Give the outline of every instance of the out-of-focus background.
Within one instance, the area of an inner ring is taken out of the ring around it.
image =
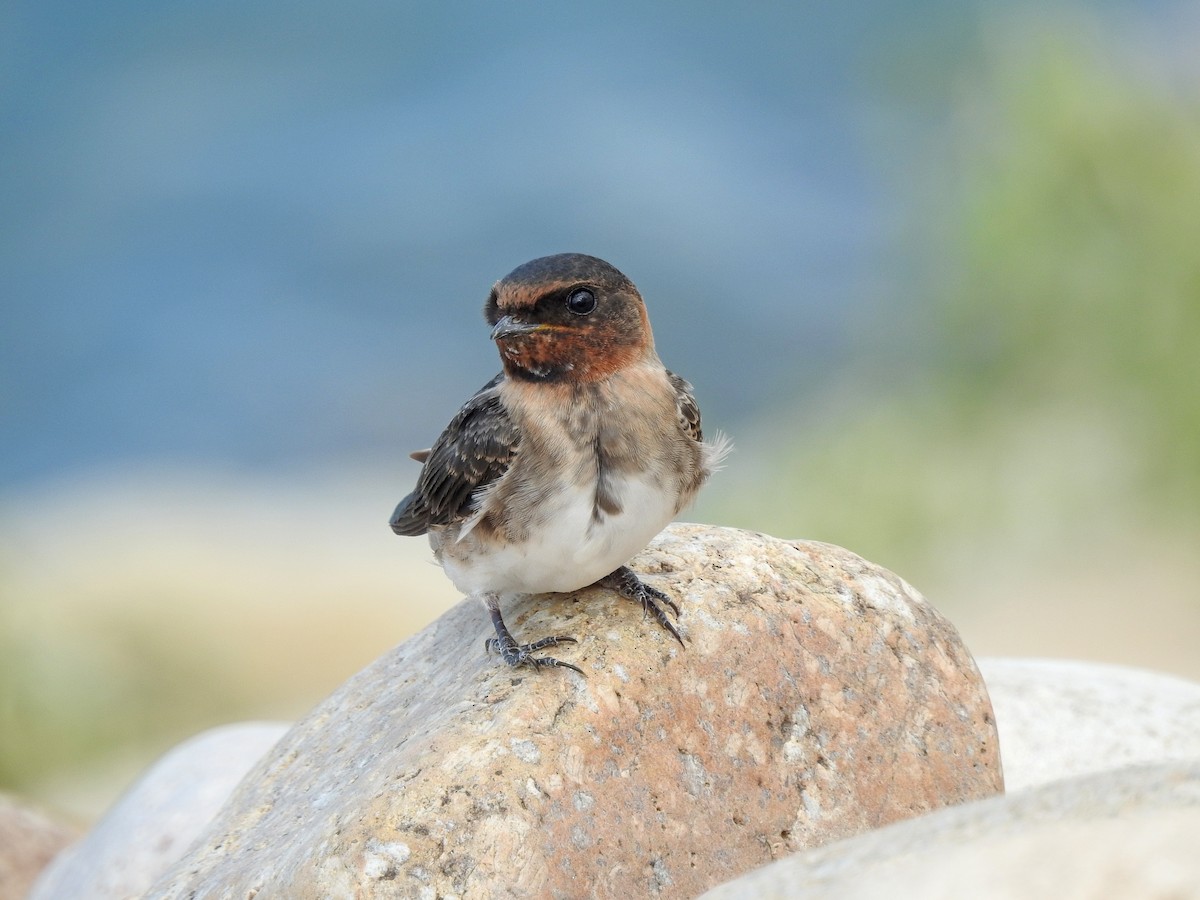
[[[1200,32],[1195,4],[1125,0],[1082,5],[870,0],[853,4],[515,3],[112,3],[15,2],[0,13],[0,786],[88,821],[161,751],[206,726],[248,717],[298,717],[354,672],[458,600],[420,540],[395,538],[385,521],[418,472],[407,452],[428,445],[465,397],[498,369],[479,310],[490,284],[525,259],[570,249],[602,255],[632,276],[648,299],[661,357],[695,384],[709,426],[730,432],[738,450],[688,518],[840,543],[902,574],[957,623],[975,653],[1091,658],[1200,677]]]

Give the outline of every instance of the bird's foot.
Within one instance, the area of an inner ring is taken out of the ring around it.
[[[668,607],[675,616],[679,617],[679,608],[665,593],[641,581],[637,574],[626,566],[622,566],[598,581],[596,585],[617,591],[621,596],[639,603],[645,612],[649,614],[683,646],[684,642],[679,632],[668,616],[663,606]]]
[[[577,643],[575,638],[568,636],[551,636],[526,644],[518,644],[500,619],[497,612],[492,616],[498,635],[485,641],[485,651],[497,651],[505,663],[513,667],[525,665],[536,669],[558,667],[567,668],[584,675],[583,670],[572,664],[547,656],[536,656],[532,655],[545,648],[562,643]]]

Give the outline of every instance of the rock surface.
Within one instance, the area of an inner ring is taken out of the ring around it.
[[[53,821],[43,814],[5,795],[0,795],[0,900],[23,900],[36,877],[58,853],[76,837],[76,832],[67,826]]]
[[[979,664],[994,707],[1004,761],[1006,788],[1011,792],[1051,781],[1133,765],[1200,759],[1200,684],[1168,675],[1122,666],[1062,660],[1014,659],[980,659]]]
[[[756,870],[704,894],[702,900],[826,900],[957,900],[961,898],[1041,900],[1084,898],[1123,900],[1183,900],[1200,897],[1200,854],[1196,853],[1200,824],[1200,765],[1199,761],[1122,769],[1044,785],[934,813],[796,855]]]
[[[209,823],[245,774],[288,729],[285,724],[260,722],[223,726],[198,735],[168,752],[129,789],[85,838],[57,857],[36,882],[29,900],[97,900],[135,896],[145,891],[166,868],[178,860]]]
[[[285,736],[250,774],[190,853],[162,877],[147,897],[325,897],[688,896],[782,855],[942,807],[991,795],[1003,789],[993,718],[983,682],[953,628],[900,579],[839,548],[815,543],[790,543],[747,532],[681,525],[668,529],[632,565],[679,601],[686,650],[627,601],[601,589],[527,599],[506,607],[506,620],[519,638],[572,633],[581,643],[555,649],[587,672],[510,670],[482,652],[491,625],[476,603],[463,603],[352,679]]]

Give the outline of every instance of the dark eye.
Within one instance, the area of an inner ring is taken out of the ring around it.
[[[571,313],[582,316],[587,315],[595,310],[597,303],[595,296],[591,290],[584,288],[579,288],[569,294],[566,301],[567,308]]]

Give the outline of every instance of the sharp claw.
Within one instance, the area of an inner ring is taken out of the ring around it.
[[[664,616],[658,620],[663,627],[680,643],[681,647],[685,647],[686,646],[677,628]]]
[[[642,604],[644,609],[651,611],[658,611],[655,601],[661,602],[668,606],[677,618],[679,615],[679,608],[671,598],[663,592],[648,585],[642,584],[641,585],[645,592],[640,592],[637,598]]]
[[[539,657],[541,658],[528,657],[526,662],[533,665],[535,668],[552,667],[559,667],[571,669],[586,678],[586,676],[582,669],[572,664],[557,659],[552,657]]]
[[[647,612],[651,612],[658,623],[672,635],[683,646],[685,645],[680,634],[675,626],[666,615],[665,611],[651,600],[647,599],[643,603],[644,608]],[[668,605],[675,606],[667,600]],[[675,614],[678,615],[677,609]]]
[[[528,644],[518,645],[504,623],[498,604],[498,597],[492,593],[483,596],[497,635],[485,641],[485,652],[497,651],[505,663],[513,667],[527,665],[535,669],[550,667],[570,668],[586,678],[582,670],[574,665],[560,661],[552,657],[537,657],[531,654],[544,648],[561,643],[577,643],[575,638],[562,635],[546,637]]]
[[[513,667],[527,665],[536,669],[554,667],[568,668],[586,677],[582,669],[572,664],[550,657],[536,657],[531,654],[546,647],[561,643],[579,643],[575,638],[568,636],[550,636],[528,644],[518,645],[512,640],[503,640],[498,637],[492,637],[485,640],[485,652],[495,651],[499,653],[506,664]]]
[[[626,567],[622,567],[603,579],[600,583],[615,590],[623,596],[640,604],[645,614],[652,614],[656,621],[674,637],[684,647],[684,642],[678,630],[668,617],[661,603],[666,607],[678,618],[680,611],[675,602],[664,592],[641,581],[635,573]]]

